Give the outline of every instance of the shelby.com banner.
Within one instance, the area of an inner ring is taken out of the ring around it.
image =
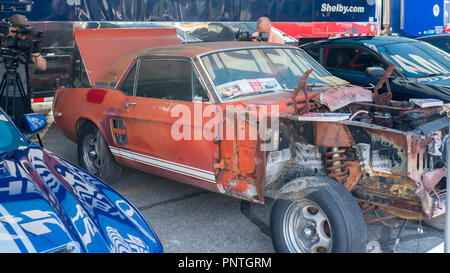
[[[314,0],[314,4],[313,21],[325,21],[354,22],[375,22],[376,0]]]

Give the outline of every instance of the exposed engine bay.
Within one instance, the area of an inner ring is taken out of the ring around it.
[[[372,204],[402,218],[421,219],[432,218],[445,213],[446,187],[448,127],[448,119],[445,111],[446,105],[425,107],[420,107],[414,102],[400,102],[389,100],[381,104],[371,101],[372,93],[368,89],[366,94],[359,88],[347,87],[321,93],[308,103],[308,111],[298,110],[299,115],[281,115],[279,128],[278,147],[266,155],[266,172],[265,187],[277,189],[293,179],[304,176],[326,176],[336,180],[345,186],[361,204]]]

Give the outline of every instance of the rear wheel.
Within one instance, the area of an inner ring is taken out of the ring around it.
[[[365,252],[367,241],[366,228],[363,216],[359,207],[352,195],[339,183],[331,179],[323,177],[307,177],[294,180],[283,187],[273,205],[271,213],[271,230],[273,245],[276,252],[310,253],[333,252]]]
[[[120,177],[122,170],[122,166],[116,163],[111,152],[108,147],[106,142],[100,131],[96,126],[90,123],[86,123],[80,130],[77,148],[78,152],[78,159],[80,166],[92,174],[110,183],[117,181]]]

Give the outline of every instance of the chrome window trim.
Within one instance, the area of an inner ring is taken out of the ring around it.
[[[127,67],[119,78],[119,79],[114,85],[112,88],[122,92],[121,90],[121,86],[128,75],[132,69],[135,64],[136,66],[136,74],[137,72],[137,64],[139,60],[139,58],[135,58]],[[97,83],[95,86],[96,86],[99,84]],[[133,89],[133,94],[134,92],[134,87]]]
[[[136,64],[136,69],[134,78],[133,87],[133,91],[132,96],[135,97],[136,97],[137,91],[137,82],[139,75],[140,67],[141,63],[141,59],[137,59]]]

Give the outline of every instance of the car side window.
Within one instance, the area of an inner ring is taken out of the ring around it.
[[[123,82],[120,88],[121,91],[125,94],[129,96],[132,96],[133,94],[135,79],[136,69],[136,64],[135,64],[126,77]]]
[[[187,60],[172,60],[155,59],[151,60],[142,60],[139,67],[137,87],[136,96],[140,97],[187,101],[192,101],[192,74],[193,68],[191,63]]]
[[[367,67],[380,67],[386,69],[387,67],[385,63],[379,58],[373,55],[367,51],[363,49],[350,47],[333,47],[324,49],[324,67],[331,69],[337,69],[353,71],[364,72]]]

